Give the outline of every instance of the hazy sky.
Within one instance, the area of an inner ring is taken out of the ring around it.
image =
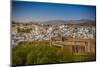
[[[53,20],[66,20],[64,21],[71,20],[75,20],[86,19],[95,20],[96,8],[95,6],[86,6],[74,5],[56,4],[45,3],[35,2],[25,2],[17,1],[13,1],[12,4],[12,20],[17,21],[25,22],[36,21],[41,21],[41,22]]]

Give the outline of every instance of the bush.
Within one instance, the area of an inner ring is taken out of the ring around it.
[[[65,48],[63,50],[60,48],[52,45],[52,46],[47,42],[34,42],[32,43],[31,44],[31,45],[27,43],[28,44],[21,45],[17,45],[16,47],[12,49],[12,58],[13,62],[12,60],[13,65],[23,65],[38,64],[45,64],[54,63],[69,62],[86,61],[95,60],[95,56],[93,55],[85,55],[87,56],[81,55],[77,55],[71,54],[73,53],[69,50],[71,49]]]

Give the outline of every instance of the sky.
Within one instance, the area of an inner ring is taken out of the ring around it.
[[[34,21],[39,22],[43,22],[55,20],[61,20],[65,21],[72,20],[78,20],[82,19],[95,20],[96,18],[96,7],[94,6],[79,5],[69,4],[57,4],[51,3],[53,4],[49,3],[33,2],[17,1],[12,1],[12,15],[11,13],[12,17],[12,20],[18,22],[29,22]]]

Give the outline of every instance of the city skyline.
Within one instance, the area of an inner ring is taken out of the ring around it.
[[[96,20],[96,6],[90,6],[82,5],[62,4],[57,4],[51,3],[53,4],[48,3],[34,2],[30,2],[16,1],[12,1],[12,19],[13,21],[22,22],[28,22],[33,21],[42,22],[54,20],[62,20],[66,21],[71,20],[76,20],[85,19],[92,20]]]

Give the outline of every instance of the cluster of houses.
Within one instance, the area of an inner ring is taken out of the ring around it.
[[[96,35],[96,33],[95,26],[89,26],[75,25],[62,24],[58,25],[48,24],[41,24],[27,23],[28,24],[24,23],[14,23],[16,24],[12,24],[11,32],[12,40],[12,44],[14,45],[19,41],[35,41],[35,40],[39,41],[46,40],[50,40],[54,41],[56,37],[60,36],[62,37],[62,41],[64,41],[64,39],[72,39],[70,38],[75,39],[95,39]]]

